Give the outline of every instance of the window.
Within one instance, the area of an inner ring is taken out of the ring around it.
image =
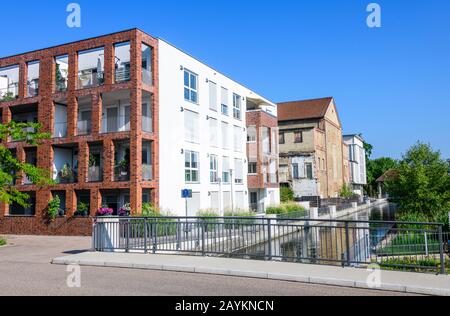
[[[36,62],[31,62],[27,63],[27,97],[34,97],[38,95],[39,93],[39,80],[40,66],[39,61],[34,61]]]
[[[210,155],[210,182],[213,183],[217,183],[218,181],[218,157],[215,155]]]
[[[243,163],[242,159],[235,159],[235,183],[238,184],[243,184],[244,175],[243,168]]]
[[[68,87],[68,75],[69,59],[68,55],[61,55],[63,56],[59,56],[55,57],[55,87],[56,91],[66,91]]]
[[[293,172],[293,177],[294,179],[298,179],[300,178],[299,171],[299,167],[298,163],[294,163],[293,165],[292,163],[292,170],[293,168],[292,174]]]
[[[236,119],[241,120],[241,96],[237,95],[238,94],[233,94],[233,117]]]
[[[200,141],[199,117],[197,113],[190,111],[186,110],[184,111],[185,121],[185,140],[186,142],[195,143],[199,143]]]
[[[77,85],[78,89],[91,88],[91,87],[103,85],[104,81],[104,48],[99,48],[80,52],[78,54],[78,83]]]
[[[279,144],[285,144],[285,134],[284,132],[280,132],[279,135]]]
[[[235,126],[234,127],[234,150],[237,152],[243,152],[243,130],[241,127]]]
[[[217,84],[211,81],[209,81],[209,104],[210,110],[217,111]]]
[[[302,131],[295,131],[294,134],[294,142],[297,143],[302,143],[303,141],[303,135]]]
[[[222,133],[222,148],[225,149],[230,149],[229,132],[229,124],[225,122],[222,122],[222,129],[221,127]]]
[[[142,66],[142,80],[144,84],[151,85],[153,84],[152,65],[152,48],[149,46],[143,43],[142,46],[142,58],[141,62]]]
[[[228,157],[223,157],[222,166],[222,182],[228,184],[226,183],[230,183],[230,158]]]
[[[251,174],[257,174],[257,163],[255,162],[250,162],[248,166],[248,173]]]
[[[305,166],[306,171],[305,169],[307,179],[312,180],[313,178],[313,170],[312,163],[306,163]]]
[[[252,143],[256,142],[257,140],[257,131],[256,126],[249,126],[247,129],[247,142]]]
[[[185,181],[188,183],[192,183],[199,182],[199,155],[197,152],[187,151],[185,153]]]
[[[125,82],[130,80],[130,70],[131,66],[130,61],[130,45],[129,41],[124,43],[114,44],[115,58],[115,83]]]
[[[198,103],[198,75],[195,74],[187,70],[184,70],[184,97],[186,101],[189,101],[194,103]]]
[[[218,122],[217,120],[213,118],[209,118],[209,132],[210,142],[210,146],[215,147],[219,147],[218,141],[218,132],[219,134],[218,127]]]
[[[221,113],[224,115],[229,115],[228,104],[228,91],[226,88],[222,87],[221,90]]]

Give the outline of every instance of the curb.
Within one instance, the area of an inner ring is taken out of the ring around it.
[[[277,273],[268,273],[252,271],[220,269],[216,268],[199,267],[170,265],[141,264],[137,264],[122,262],[107,262],[100,260],[96,261],[90,260],[69,260],[62,258],[55,258],[51,263],[57,265],[70,265],[75,264],[83,266],[98,267],[121,268],[158,271],[165,271],[187,273],[193,273],[214,275],[223,276],[242,277],[259,279],[294,282],[309,284],[333,286],[362,289],[404,293],[437,296],[450,296],[450,290],[435,288],[425,288],[395,284],[390,284],[386,283],[376,288],[371,288],[364,282],[351,280],[330,278],[304,276],[300,275],[293,275]]]

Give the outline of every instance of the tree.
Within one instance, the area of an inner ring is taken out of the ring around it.
[[[398,176],[394,179],[388,180],[387,187],[390,194],[399,205],[399,219],[410,219],[417,218],[421,220],[427,219],[429,221],[447,223],[450,209],[450,178],[446,161],[441,158],[440,152],[433,150],[430,145],[424,144],[419,142],[408,150],[404,156],[398,168]]]
[[[0,138],[3,142],[0,145],[0,201],[9,204],[16,203],[27,208],[29,196],[17,190],[13,185],[16,179],[26,176],[33,184],[41,186],[46,185],[53,184],[53,180],[51,180],[49,171],[38,168],[30,164],[20,162],[13,154],[10,149],[6,148],[4,145],[10,138],[16,140],[22,140],[29,145],[36,146],[40,144],[42,140],[50,137],[49,133],[40,133],[41,125],[37,123],[19,123],[11,122],[7,124],[0,124]]]
[[[377,187],[378,185],[376,181],[379,178],[389,170],[398,168],[399,162],[391,158],[385,157],[367,161],[367,180],[368,184],[367,185],[366,190],[370,196],[375,196],[377,193]]]

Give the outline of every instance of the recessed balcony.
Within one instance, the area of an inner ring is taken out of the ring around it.
[[[39,83],[40,63],[38,62],[31,62],[27,64],[28,71],[27,74],[27,97],[35,97],[39,95]]]
[[[114,182],[125,182],[130,181],[130,145],[129,141],[114,141],[115,155],[114,178]]]
[[[19,95],[19,65],[1,68],[0,69],[0,102],[6,102],[13,101],[17,99]]]
[[[54,154],[53,165],[53,178],[57,183],[62,184],[67,184],[74,183],[78,182],[78,148],[73,145],[67,145],[65,146],[54,146],[53,149]]]
[[[78,112],[77,131],[77,135],[87,135],[91,134],[92,128],[92,100],[90,96],[86,96],[88,97],[84,97],[78,98]]]
[[[104,48],[85,51],[79,52],[78,57],[78,76],[77,89],[84,89],[99,86],[104,84]]]
[[[130,131],[130,94],[129,90],[122,90],[118,91],[109,93],[104,93],[102,96],[103,102],[102,125],[102,133],[126,132]]]
[[[101,143],[94,143],[89,145],[89,151],[88,174],[88,182],[103,182],[103,147]]]
[[[23,105],[12,107],[11,110],[12,115],[11,119],[13,122],[25,124],[34,123],[38,123],[38,109],[36,103],[31,105]],[[26,132],[32,133],[36,131],[31,127],[25,127],[22,129]],[[17,137],[11,137],[12,141],[16,142],[17,141],[24,141],[24,139]]]
[[[54,103],[54,116],[53,137],[56,138],[63,138],[67,137],[67,127],[68,129],[67,120],[67,101],[68,100],[62,99],[55,102]]]
[[[115,54],[115,73],[114,71],[115,79],[115,83],[121,83],[129,81],[131,78],[130,73],[130,66],[131,68],[130,59],[130,45],[129,41],[124,43],[117,44],[114,46]]]

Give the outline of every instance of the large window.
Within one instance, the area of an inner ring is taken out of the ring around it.
[[[215,155],[210,155],[210,182],[213,183],[217,183],[218,181],[218,157]]]
[[[98,49],[95,49],[84,51],[78,53],[78,89],[88,88],[103,85],[104,81],[104,51],[103,47]]]
[[[195,74],[187,70],[184,70],[184,97],[186,101],[189,101],[194,103],[198,103],[198,75]]]
[[[19,91],[19,65],[9,66],[11,67],[0,68],[0,102],[5,101],[10,101],[14,100],[18,97]]]
[[[40,65],[39,61],[33,61],[35,62],[31,62],[27,63],[27,97],[33,97],[38,96],[39,92],[39,83]]]
[[[115,50],[115,83],[125,82],[130,80],[130,43],[128,42],[123,43],[115,44],[114,48]]]
[[[292,163],[292,168],[293,178],[296,179],[300,179],[299,169],[299,165],[298,163],[294,163],[293,165]]]
[[[235,183],[238,184],[243,184],[244,178],[243,163],[242,159],[235,159]]]
[[[192,143],[200,143],[200,139],[199,118],[199,114],[191,111],[186,110],[184,111],[185,119],[185,141]]]
[[[312,180],[313,178],[313,167],[312,163],[306,163],[305,166],[306,175],[307,179]]]
[[[185,181],[188,183],[194,183],[199,182],[199,155],[197,152],[187,151],[185,153]]]
[[[66,91],[68,87],[68,75],[69,59],[68,55],[61,55],[63,56],[59,56],[55,57],[55,81],[56,91]]]
[[[267,127],[263,127],[262,132],[263,142],[262,140],[263,153],[266,154],[270,154],[270,129]]]
[[[223,157],[222,166],[222,182],[226,184],[230,183],[230,158],[228,157]]]
[[[233,94],[233,117],[236,119],[241,120],[241,96],[237,95],[238,94]]]
[[[249,162],[248,169],[248,173],[251,174],[257,174],[257,163],[255,162]]]
[[[209,108],[214,111],[217,111],[217,84],[211,81],[209,81]]]
[[[280,132],[279,135],[279,144],[285,144],[285,132]]]
[[[256,126],[249,126],[247,129],[247,142],[252,143],[256,142],[257,140],[257,131]]]
[[[151,85],[153,84],[152,71],[152,49],[149,45],[142,44],[142,62],[141,60],[142,68],[142,80],[144,84]]]
[[[224,115],[228,116],[229,114],[229,110],[228,95],[228,91],[226,88],[222,87],[221,90],[221,113]]]

